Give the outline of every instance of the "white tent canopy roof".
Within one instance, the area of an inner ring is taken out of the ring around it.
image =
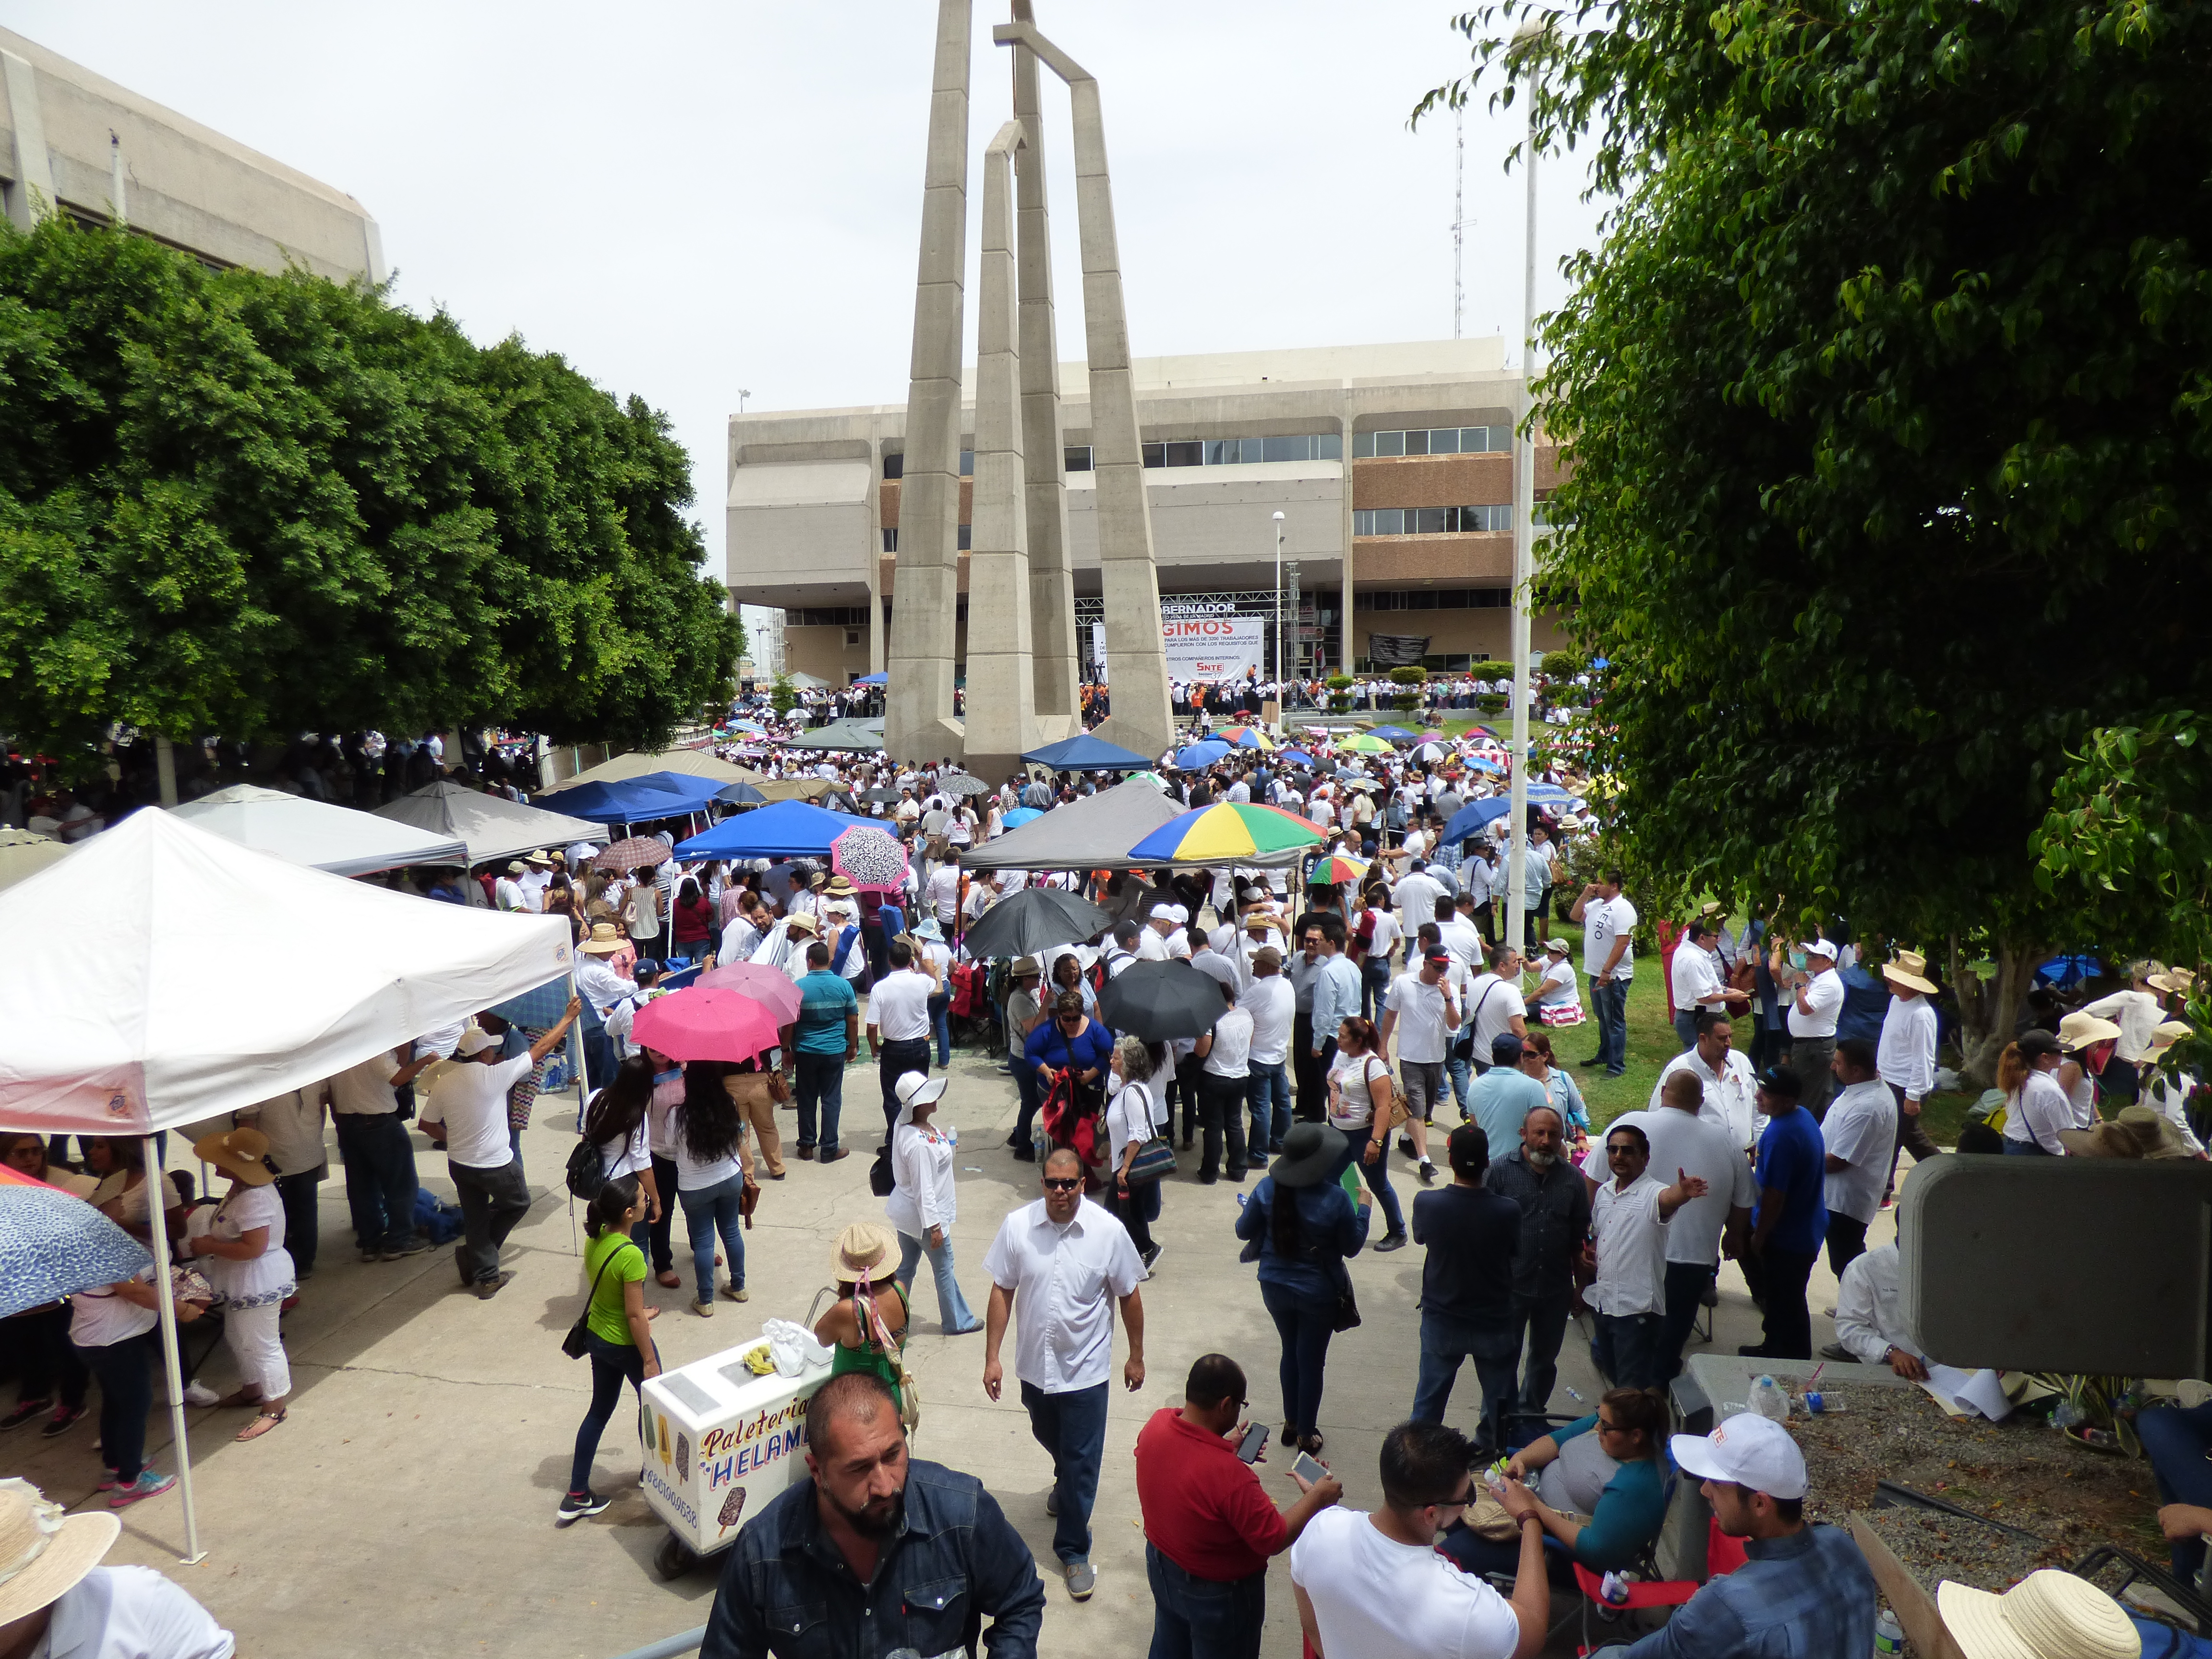
[[[566,974],[572,964],[568,926],[561,917],[504,914],[440,903],[308,870],[210,834],[172,812],[143,810],[0,896],[0,929],[38,946],[0,957],[0,1002],[9,1012],[0,1038],[0,1129],[136,1134],[203,1121],[311,1083]]]
[[[726,781],[761,782],[764,775],[725,761],[708,750],[681,748],[660,751],[635,751],[621,755],[574,775],[540,792],[541,797],[556,795],[562,790],[592,782],[613,782],[665,771]]]
[[[191,822],[197,828],[295,864],[343,876],[353,876],[424,864],[460,865],[467,860],[467,847],[453,836],[434,834],[355,809],[248,785],[237,785],[169,810],[175,817]]]
[[[70,845],[50,836],[25,830],[0,829],[0,889],[7,888],[64,857],[71,849]]]
[[[507,859],[542,848],[565,847],[580,841],[602,844],[610,838],[605,825],[516,803],[447,780],[440,780],[382,805],[373,815],[436,836],[458,838],[466,845],[467,862],[472,866]]]

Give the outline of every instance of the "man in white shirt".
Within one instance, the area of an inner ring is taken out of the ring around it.
[[[1793,953],[1789,971],[1777,978],[1787,980],[1787,1024],[1791,1040],[1790,1064],[1804,1085],[1801,1104],[1820,1119],[1833,1085],[1832,1066],[1837,1025],[1845,999],[1845,988],[1835,966],[1837,946],[1817,937]]]
[[[319,1187],[327,1173],[324,1133],[325,1090],[319,1081],[306,1088],[288,1091],[246,1109],[239,1115],[262,1132],[270,1143],[267,1157],[277,1167],[276,1187],[285,1213],[284,1246],[293,1260],[296,1278],[303,1281],[312,1276],[319,1252]]]
[[[1699,1117],[1726,1130],[1741,1152],[1754,1149],[1762,1127],[1756,1105],[1757,1084],[1755,1073],[1747,1058],[1732,1047],[1733,1024],[1727,1018],[1708,1016],[1699,1022],[1701,1027],[1694,1047],[1671,1060],[1663,1068],[1645,1108],[1655,1112],[1662,1106],[1663,1091],[1673,1076],[1686,1072],[1698,1077],[1704,1093]]]
[[[1263,1155],[1279,1152],[1291,1122],[1291,1096],[1288,1068],[1296,999],[1289,981],[1282,974],[1282,953],[1271,944],[1263,945],[1250,956],[1251,980],[1240,996],[1240,1006],[1251,1018],[1252,1026],[1248,1060],[1249,1126],[1247,1152],[1255,1167]]]
[[[1687,1051],[1696,1042],[1698,1015],[1707,1013],[1725,1014],[1747,1000],[1727,985],[1711,931],[1701,919],[1687,923],[1674,953],[1670,978],[1674,1029],[1682,1050]]]
[[[1257,1152],[1249,1158],[1243,1124],[1249,1087],[1249,1063],[1253,1029],[1252,1015],[1238,1005],[1233,972],[1224,969],[1216,975],[1226,1007],[1211,1030],[1197,1038],[1194,1052],[1203,1060],[1199,1081],[1202,1150],[1199,1181],[1213,1185],[1225,1135],[1225,1171],[1232,1181],[1241,1183],[1249,1170],[1261,1165]]]
[[[941,928],[952,929],[957,921],[961,878],[958,854],[954,853],[931,872],[926,888],[927,899]]]
[[[1506,1031],[1526,1042],[1526,1003],[1517,986],[1524,967],[1519,951],[1508,942],[1490,948],[1487,962],[1468,987],[1468,1018],[1473,1027],[1473,1053],[1480,1069],[1487,1070],[1495,1037]]]
[[[1143,959],[1140,951],[1142,928],[1133,921],[1124,920],[1115,923],[1110,935],[1110,941],[1101,952],[1107,981],[1115,979],[1134,962]]]
[[[1410,868],[1408,873],[1400,878],[1391,891],[1393,902],[1398,907],[1400,927],[1407,941],[1406,963],[1411,968],[1416,957],[1414,942],[1422,925],[1436,920],[1436,901],[1443,893],[1441,886],[1419,868]]]
[[[346,1172],[348,1200],[362,1261],[397,1260],[428,1249],[415,1231],[415,1208],[417,1177],[411,1139],[399,1119],[397,1090],[436,1061],[434,1052],[409,1060],[401,1050],[381,1052],[326,1080],[332,1120]]]
[[[1494,940],[1497,936],[1492,902],[1497,881],[1497,869],[1494,848],[1486,838],[1470,838],[1465,845],[1466,851],[1457,872],[1462,891],[1471,902],[1471,918],[1486,940]]]
[[[1425,947],[1419,967],[1393,980],[1379,1032],[1378,1052],[1389,1054],[1394,1036],[1419,1178],[1425,1184],[1435,1177],[1435,1165],[1426,1152],[1426,1131],[1445,1096],[1445,1068],[1451,1044],[1465,1018],[1465,1006],[1452,977],[1457,965],[1449,951],[1440,944]],[[1401,1248],[1407,1239],[1402,1230],[1394,1230],[1373,1248],[1379,1251]]]
[[[1544,1548],[1545,1528],[1532,1494],[1518,1480],[1506,1480],[1500,1499],[1518,1524],[1519,1553],[1511,1599],[1501,1596],[1483,1577],[1460,1571],[1436,1552],[1437,1537],[1483,1489],[1473,1468],[1477,1452],[1462,1434],[1445,1425],[1408,1420],[1389,1431],[1380,1458],[1383,1505],[1371,1514],[1337,1506],[1316,1513],[1290,1550],[1291,1573],[1304,1635],[1310,1651],[1338,1659],[1508,1659],[1537,1651],[1546,1638],[1550,1603]]]
[[[1142,959],[1149,961],[1167,961],[1176,955],[1170,942],[1170,937],[1180,934],[1180,926],[1176,920],[1176,906],[1160,902],[1151,908],[1146,925],[1139,940],[1138,953]],[[1188,942],[1184,939],[1182,957],[1188,958]]]
[[[1387,995],[1395,955],[1395,949],[1403,933],[1386,896],[1378,891],[1352,919],[1349,950],[1357,956],[1362,976],[1361,1014],[1365,1018],[1375,1018]]]
[[[1633,977],[1632,934],[1638,919],[1637,911],[1621,893],[1621,872],[1611,868],[1587,887],[1575,902],[1569,919],[1584,927],[1584,969],[1589,979],[1592,1011],[1599,1028],[1599,1051],[1584,1066],[1602,1066],[1609,1078],[1626,1074],[1626,1008],[1629,986]]]
[[[520,859],[508,862],[506,874],[495,880],[494,887],[495,907],[501,912],[525,912],[529,908],[520,879],[526,872],[526,866]]]
[[[1651,1165],[1694,1174],[1706,1182],[1707,1191],[1682,1207],[1665,1229],[1663,1323],[1660,1337],[1662,1376],[1669,1381],[1681,1370],[1681,1354],[1724,1252],[1731,1257],[1739,1255],[1747,1233],[1755,1191],[1751,1164],[1728,1131],[1702,1117],[1702,1092],[1696,1077],[1679,1071],[1662,1088],[1659,1105],[1621,1115],[1608,1129],[1633,1125],[1646,1134]],[[1582,1168],[1595,1201],[1599,1184],[1611,1178],[1607,1150],[1595,1146]]]
[[[532,913],[544,913],[545,894],[550,887],[552,873],[552,862],[541,853],[533,853],[526,859],[524,873],[519,879],[526,909]]]
[[[933,1022],[928,1003],[939,988],[939,981],[927,968],[916,963],[912,942],[903,937],[892,939],[886,948],[890,972],[868,992],[866,1035],[871,1055],[878,1060],[888,1137],[897,1119],[900,1103],[896,1091],[899,1078],[910,1072],[928,1074]]]
[[[1911,1149],[1917,1164],[1938,1154],[1942,1150],[1932,1142],[1921,1121],[1922,1103],[1935,1086],[1939,1026],[1933,1000],[1937,988],[1926,978],[1926,959],[1917,953],[1899,951],[1896,960],[1881,969],[1891,993],[1877,1046],[1877,1070],[1899,1107],[1898,1149]],[[1893,1180],[1896,1153],[1893,1152],[1884,1202]]]
[[[1584,1297],[1596,1316],[1593,1356],[1601,1372],[1620,1387],[1658,1389],[1668,1382],[1663,1342],[1665,1327],[1667,1228],[1676,1211],[1709,1191],[1705,1179],[1678,1168],[1676,1182],[1665,1187],[1650,1172],[1650,1141],[1643,1127],[1616,1122],[1606,1131],[1605,1153],[1613,1180],[1597,1188],[1591,1207],[1596,1278]]]
[[[1873,1364],[1886,1364],[1898,1376],[1911,1381],[1925,1381],[1929,1374],[1923,1356],[1917,1352],[1896,1309],[1902,1267],[1898,1244],[1891,1243],[1864,1252],[1851,1261],[1840,1279],[1835,1316],[1838,1340],[1822,1350],[1824,1357]]]
[[[1826,1147],[1824,1197],[1828,1213],[1826,1238],[1830,1269],[1838,1275],[1865,1249],[1866,1231],[1880,1208],[1881,1196],[1895,1150],[1898,1108],[1889,1089],[1878,1076],[1874,1044],[1855,1036],[1836,1043],[1832,1070],[1840,1090],[1832,1097],[1820,1126]]]
[[[465,1233],[454,1255],[463,1285],[487,1301],[516,1275],[498,1267],[501,1245],[530,1206],[530,1196],[509,1139],[507,1091],[558,1047],[580,1011],[581,1003],[572,997],[561,1019],[525,1052],[501,1061],[501,1039],[477,1027],[465,1031],[455,1052],[458,1063],[443,1069],[431,1085],[425,1115],[443,1121],[451,1175],[463,1212]]]
[[[1103,1455],[1116,1302],[1127,1331],[1129,1352],[1121,1376],[1129,1392],[1141,1389],[1145,1376],[1141,1261],[1121,1222],[1082,1196],[1084,1166],[1072,1148],[1050,1152],[1042,1170],[1042,1196],[1007,1215],[984,1258],[983,1269],[993,1283],[987,1316],[983,1387],[991,1401],[1000,1399],[1003,1376],[1000,1352],[1010,1316],[1019,1305],[1014,1367],[1034,1436],[1054,1460],[1054,1482],[1045,1507],[1056,1518],[1054,1547],[1074,1600],[1086,1600],[1095,1586],[1090,1519]]]

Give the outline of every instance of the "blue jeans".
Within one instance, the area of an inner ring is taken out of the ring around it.
[[[2162,1504],[2184,1503],[2212,1508],[2212,1462],[2208,1462],[2208,1452],[2212,1452],[2212,1403],[2187,1408],[2160,1407],[2141,1413],[2135,1425],[2153,1470]],[[2169,1541],[2173,1575],[2192,1589],[2204,1564],[2207,1546],[2200,1535]]]
[[[969,1309],[957,1281],[952,1241],[948,1232],[942,1245],[931,1249],[924,1239],[900,1232],[901,1262],[896,1276],[902,1290],[910,1293],[921,1259],[926,1254],[933,1269],[943,1331],[948,1334],[973,1330],[979,1323]]]
[[[1694,1011],[1677,1009],[1673,1017],[1674,1028],[1683,1053],[1695,1046],[1697,1033],[1696,1026],[1697,1016]]]
[[[1029,1413],[1033,1436],[1053,1458],[1058,1512],[1054,1537],[1054,1555],[1063,1564],[1088,1558],[1092,1540],[1089,1523],[1103,1456],[1109,1389],[1108,1382],[1070,1392],[1049,1394],[1025,1381],[1021,1383],[1021,1399]]]
[[[1391,976],[1391,964],[1386,957],[1370,957],[1362,963],[1362,993],[1361,1012],[1363,1018],[1373,1019],[1387,997]]]
[[[1508,1314],[1491,1319],[1458,1317],[1425,1309],[1421,1316],[1419,1376],[1411,1417],[1418,1421],[1442,1423],[1462,1358],[1473,1358],[1484,1401],[1477,1442],[1502,1451],[1510,1419],[1516,1413],[1516,1370],[1520,1347],[1518,1330]]]
[[[1325,1364],[1337,1308],[1337,1297],[1308,1297],[1288,1287],[1263,1279],[1259,1283],[1263,1304],[1276,1326],[1280,1341],[1279,1379],[1285,1424],[1300,1437],[1315,1433],[1323,1386]]]
[[[1663,1350],[1664,1316],[1655,1312],[1626,1316],[1596,1315],[1592,1357],[1601,1374],[1611,1378],[1614,1386],[1643,1389],[1662,1388],[1668,1380]]]
[[[154,1399],[152,1370],[161,1359],[157,1330],[151,1329],[109,1346],[76,1346],[76,1352],[100,1383],[101,1400],[100,1419],[101,1462],[125,1484],[137,1480],[143,1467],[147,1425]]]
[[[719,1232],[726,1253],[731,1285],[742,1289],[744,1284],[744,1257],[741,1212],[744,1177],[738,1174],[712,1188],[680,1191],[678,1195],[685,1218],[691,1248],[697,1301],[711,1304],[714,1295],[714,1243]]]
[[[1289,1132],[1291,1121],[1291,1095],[1286,1062],[1270,1065],[1255,1060],[1248,1061],[1247,1101],[1251,1119],[1247,1152],[1255,1165],[1263,1155],[1279,1145]]]
[[[1591,1006],[1599,1030],[1598,1057],[1609,1073],[1620,1073],[1626,1066],[1626,1008],[1628,988],[1626,981],[1615,979],[1601,982],[1593,978],[1590,989]]]
[[[1668,1381],[1679,1375],[1683,1368],[1681,1352],[1693,1330],[1705,1289],[1714,1281],[1717,1268],[1700,1263],[1668,1262],[1665,1272],[1666,1307],[1662,1340],[1662,1370]]]
[[[1369,1143],[1370,1129],[1360,1129],[1347,1134],[1346,1149],[1333,1166],[1328,1177],[1332,1182],[1340,1182],[1345,1170],[1357,1164],[1366,1183],[1375,1194],[1386,1221],[1386,1237],[1404,1233],[1405,1226],[1401,1206],[1389,1179],[1388,1168],[1392,1149],[1386,1144],[1371,1164],[1362,1161]]]
[[[568,1492],[579,1495],[589,1491],[591,1469],[602,1435],[619,1401],[623,1384],[627,1380],[634,1389],[642,1389],[643,1355],[633,1343],[611,1343],[594,1331],[586,1336],[592,1383],[592,1398],[577,1431]]]
[[[1155,1603],[1155,1620],[1148,1659],[1259,1659],[1265,1618],[1265,1571],[1238,1580],[1218,1582],[1197,1578],[1174,1563],[1148,1541],[1146,1549],[1147,1574]]]
[[[338,1144],[346,1170],[347,1196],[358,1248],[362,1251],[398,1250],[412,1241],[415,1231],[415,1200],[417,1182],[412,1145],[404,1127],[392,1113],[333,1113]]]
[[[816,1054],[800,1051],[795,1054],[794,1087],[799,1120],[799,1143],[801,1149],[817,1147],[824,1155],[836,1151],[842,1105],[842,1088],[845,1066],[842,1054]],[[819,1139],[817,1135],[817,1105],[819,1112]]]
[[[941,1070],[949,1067],[951,1054],[951,1041],[949,1027],[949,1010],[951,994],[944,991],[927,999],[927,1009],[932,1022],[937,1054],[937,1066]]]
[[[1463,1055],[1455,1049],[1448,1052],[1446,1068],[1450,1088],[1463,1121],[1468,1120],[1474,1071],[1474,1060],[1471,1054]]]

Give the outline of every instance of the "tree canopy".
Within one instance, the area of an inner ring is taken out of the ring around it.
[[[171,736],[218,732],[245,740],[299,732],[496,724],[562,738],[654,744],[725,692],[741,644],[720,584],[703,576],[686,459],[660,415],[634,398],[623,405],[558,358],[509,341],[479,349],[447,316],[416,317],[363,283],[340,286],[302,271],[210,270],[190,257],[120,229],[87,229],[53,217],[27,235],[0,227],[0,728],[46,753],[82,754],[115,721]]]
[[[1620,194],[1600,246],[1570,261],[1571,299],[1545,322],[1536,419],[1571,447],[1536,597],[1565,610],[1590,653],[1607,657],[1604,744],[1639,862],[1668,883],[1844,913],[1858,925],[1929,943],[1982,928],[2012,957],[2087,923],[2094,902],[2036,879],[2035,840],[2058,778],[2095,729],[2212,696],[2198,619],[2212,598],[2212,288],[2204,269],[2212,180],[2212,9],[2157,0],[1872,0],[1825,15],[1767,3],[1696,7],[1614,0],[1516,46],[1510,5],[1458,19],[1509,100],[1532,97],[1541,142],[1592,140],[1597,185]]]

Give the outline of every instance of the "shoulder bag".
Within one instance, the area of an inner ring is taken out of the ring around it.
[[[1176,1150],[1172,1142],[1155,1130],[1139,1147],[1129,1165],[1127,1179],[1130,1187],[1156,1182],[1176,1171],[1177,1167]],[[1124,1086],[1145,1091],[1147,1125],[1152,1124],[1152,1097],[1148,1085],[1133,1082]]]
[[[1393,1084],[1393,1094],[1386,1131],[1400,1128],[1410,1121],[1410,1112],[1407,1105],[1407,1095],[1398,1079],[1385,1065],[1385,1077]],[[1374,1057],[1370,1054],[1363,1058],[1363,1083],[1369,1089],[1371,1108],[1371,1092],[1372,1073],[1370,1067]]]
[[[588,1314],[596,1297],[597,1289],[607,1268],[621,1254],[621,1249],[611,1252],[596,1273],[582,1310],[564,1337],[562,1345],[562,1352],[571,1358],[582,1358],[588,1352]],[[638,1249],[634,1241],[625,1241],[628,1249]]]

